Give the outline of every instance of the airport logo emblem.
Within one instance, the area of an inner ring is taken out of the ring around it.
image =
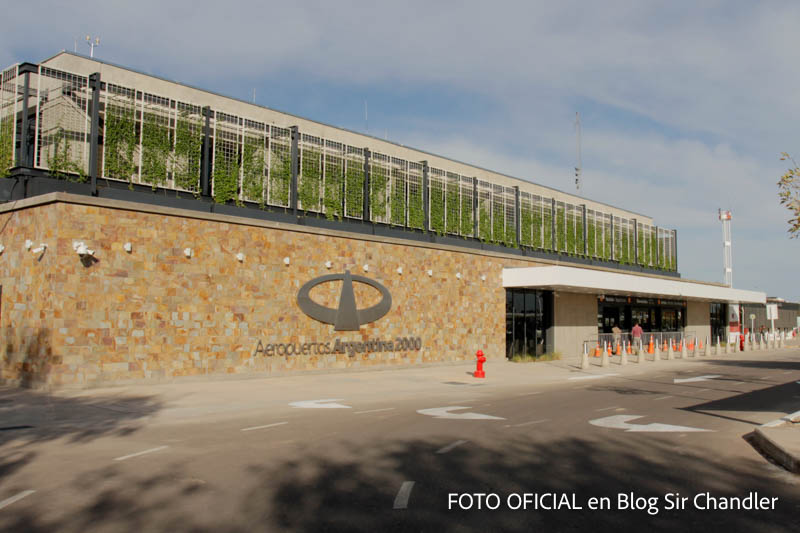
[[[313,279],[302,286],[297,294],[297,303],[301,310],[308,316],[321,322],[334,325],[334,331],[358,331],[361,325],[373,322],[378,320],[388,313],[392,305],[392,299],[388,289],[376,281],[359,275],[352,275],[348,269],[342,274],[326,275]],[[310,291],[318,285],[325,283],[342,280],[342,288],[337,309],[326,307],[314,302],[310,297]],[[382,298],[380,302],[373,306],[362,309],[357,309],[353,287],[353,282],[363,283],[377,289],[381,294]]]

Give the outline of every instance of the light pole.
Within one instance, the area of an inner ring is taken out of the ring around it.
[[[94,47],[100,45],[100,37],[95,37],[94,42],[91,37],[91,36],[87,34],[86,37],[86,41],[90,48],[90,58],[93,58],[93,55]]]

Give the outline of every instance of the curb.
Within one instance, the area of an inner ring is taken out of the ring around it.
[[[791,472],[800,474],[800,457],[787,450],[769,436],[765,430],[772,428],[786,427],[800,422],[800,410],[781,418],[767,423],[755,429],[752,435],[754,445],[765,455]]]

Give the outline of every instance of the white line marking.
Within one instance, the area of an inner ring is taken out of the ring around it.
[[[461,399],[461,400],[446,402],[449,404],[454,404],[466,402],[474,402],[478,400],[475,398],[468,398],[466,399]]]
[[[289,422],[277,422],[279,423],[274,423],[266,425],[250,427],[241,429],[241,431],[250,431],[269,428],[286,424]]]
[[[549,421],[549,419],[543,419],[539,420],[531,421],[513,425],[508,427],[520,427],[524,426],[537,424]]]
[[[704,375],[703,376],[691,377],[693,378],[672,379],[675,384],[681,383],[685,383],[698,382],[718,378],[722,375]]]
[[[401,486],[396,497],[394,501],[393,509],[406,509],[408,505],[408,501],[412,490],[415,483],[414,481],[405,481]]]
[[[36,492],[35,490],[26,490],[2,501],[0,501],[0,509],[8,506]]]
[[[604,411],[609,410],[616,409],[620,406],[612,406],[606,408],[596,409],[596,411],[601,412],[599,411]]]
[[[765,379],[769,379],[769,376],[763,376],[765,377],[761,377],[760,379],[765,380]]]
[[[446,446],[441,448],[434,453],[438,454],[442,454],[447,453],[457,447],[468,442],[469,441],[463,440],[458,440]]]
[[[736,382],[731,385],[740,385],[746,383],[742,381],[738,382]]]
[[[630,424],[632,420],[643,418],[643,415],[617,415],[589,421],[591,425],[607,428],[618,429],[622,429],[628,432],[702,432],[713,431],[704,429],[658,423],[642,424]]]
[[[542,394],[543,391],[538,391],[534,392],[530,392],[516,395],[520,397],[525,396],[535,395]]]
[[[451,407],[443,407],[427,409],[417,410],[417,413],[441,419],[482,419],[505,420],[505,418],[488,415],[484,414],[468,412],[464,413],[452,413],[449,411],[468,409],[471,407],[457,406],[453,406]]]
[[[785,371],[783,372],[781,373],[783,374],[790,374],[794,371]]]
[[[162,446],[150,449],[144,451],[131,454],[115,458],[113,459],[116,461],[120,461],[135,457],[154,452],[164,449],[169,447],[165,445],[166,446]]]
[[[351,407],[336,402],[343,401],[340,399],[321,399],[319,400],[312,400],[304,401],[290,402],[289,405],[296,408],[349,408]]]
[[[694,391],[698,393],[705,392],[710,390],[712,389],[701,389],[696,391]]]
[[[667,399],[673,397],[671,396],[666,396],[662,397],[654,399],[654,401],[657,401]]]
[[[380,408],[382,409],[377,409],[362,411],[352,413],[355,414],[364,414],[369,413],[382,412],[396,409],[394,408]]]
[[[583,380],[598,379],[612,376],[616,376],[619,374],[615,373],[610,373],[608,374],[593,375],[572,377],[568,378],[568,380]]]

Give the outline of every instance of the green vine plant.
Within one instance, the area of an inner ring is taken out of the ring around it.
[[[459,208],[460,204],[459,199],[459,183],[454,179],[448,178],[446,182],[446,198],[445,202],[446,214],[446,225],[445,230],[447,234],[459,235],[460,225]]]
[[[298,190],[298,194],[302,209],[306,211],[321,212],[321,207],[320,196],[322,181],[322,154],[318,149],[304,147],[302,151],[301,162],[301,174],[299,178]]]
[[[346,163],[345,178],[345,199],[346,215],[350,217],[359,218],[363,217],[364,168],[364,161],[360,159],[354,159],[348,158]]]
[[[505,225],[505,230],[503,242],[504,245],[511,248],[515,248],[518,247],[516,232],[516,225],[515,220],[507,219]]]
[[[618,261],[622,264],[626,264],[630,263],[629,250],[629,234],[626,227],[621,229],[620,233],[621,235],[620,243],[619,256]]]
[[[560,206],[557,206],[556,211],[556,237],[557,251],[562,252],[566,251],[566,241],[565,218],[564,216],[565,212],[564,208]]]
[[[105,167],[104,175],[110,178],[127,181],[131,184],[135,171],[134,153],[137,145],[136,129],[133,104],[115,104],[109,102],[106,107],[104,118],[104,153]]]
[[[270,145],[271,158],[270,173],[270,203],[275,205],[288,206],[289,202],[290,187],[292,171],[291,164],[290,149],[288,145],[273,139]]]
[[[177,117],[175,133],[175,144],[173,156],[173,175],[175,187],[199,194],[199,185],[202,151],[203,135],[202,123],[199,118],[195,118],[186,111],[182,111]]]
[[[82,165],[74,160],[71,153],[70,142],[64,129],[60,126],[56,133],[51,137],[52,147],[52,152],[48,158],[48,166],[52,174],[58,177],[63,178],[69,181],[80,182],[85,182],[89,179]]]
[[[612,244],[612,240],[611,227],[610,223],[605,223],[604,228],[604,233],[603,237],[604,243],[604,254],[603,256],[606,261],[612,260],[613,255]]]
[[[379,222],[384,221],[387,213],[387,194],[388,178],[386,170],[382,165],[376,164],[371,165],[370,182],[370,212],[372,221]]]
[[[266,166],[265,161],[266,152],[265,147],[266,140],[264,135],[260,134],[244,134],[242,162],[242,185],[243,195],[246,200],[257,202],[262,209],[264,206],[264,182]]]
[[[538,206],[532,209],[532,239],[531,246],[536,249],[543,249],[542,222],[542,215]]]
[[[492,218],[492,242],[495,244],[503,244],[505,240],[505,215],[503,207],[503,204],[493,203]]]
[[[575,238],[576,246],[576,254],[580,256],[585,256],[584,227],[583,223],[584,221],[583,217],[579,214],[575,212],[575,218],[576,234]]]
[[[394,168],[392,169],[391,203],[390,209],[391,215],[391,224],[404,226],[406,221],[406,201],[405,186],[406,182],[404,170]]]
[[[429,219],[430,229],[440,235],[444,235],[445,231],[445,188],[443,183],[439,180],[431,180],[429,184],[430,190],[430,215]]]
[[[529,205],[523,203],[520,208],[520,217],[521,234],[520,245],[531,247],[532,243],[533,221],[533,214]]]
[[[569,213],[567,217],[566,224],[566,250],[568,254],[573,255],[577,254],[576,243],[576,226],[574,217],[574,213]]]
[[[657,246],[657,241],[656,237],[655,232],[651,231],[649,242],[650,250],[649,265],[655,267],[657,266],[656,262]]]
[[[0,177],[6,177],[10,175],[10,170],[14,165],[14,146],[13,117],[10,115],[0,119]]]
[[[587,244],[589,255],[595,257],[597,256],[596,247],[596,226],[592,220],[587,220]]]
[[[344,169],[342,157],[332,154],[325,154],[324,184],[325,182],[323,199],[326,218],[330,220],[341,220],[343,215],[342,208],[342,186],[344,178]]]
[[[419,183],[414,187],[410,187],[408,202],[408,223],[409,227],[417,229],[424,229],[424,208],[423,189]]]
[[[172,144],[168,119],[163,116],[153,113],[144,113],[141,144],[142,148],[141,167],[141,180],[152,185],[153,190],[167,181],[167,167],[172,151]]]
[[[488,200],[484,200],[480,202],[479,213],[479,237],[482,242],[487,243],[491,241],[492,237],[492,226],[491,215]]]
[[[542,217],[543,239],[543,248],[546,250],[554,250],[554,245],[552,231],[552,208],[545,208]]]
[[[465,237],[473,235],[474,231],[473,208],[473,201],[472,194],[465,194],[464,189],[462,192],[460,202],[460,234]]]
[[[235,141],[222,139],[220,135],[217,136],[214,148],[213,193],[213,198],[216,203],[224,204],[235,199],[237,204],[239,203],[238,194],[240,167],[238,149],[238,143]]]
[[[646,238],[642,227],[637,233],[637,248],[638,260],[638,264],[642,265],[646,265],[646,261],[645,250],[646,250],[645,239]]]

